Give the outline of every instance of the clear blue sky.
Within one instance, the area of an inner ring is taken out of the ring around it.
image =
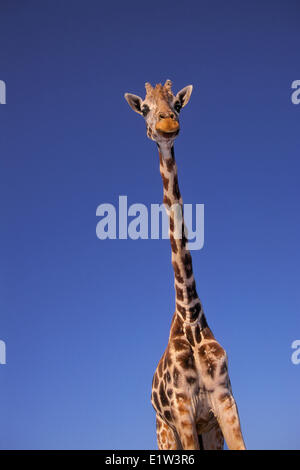
[[[175,146],[183,202],[205,204],[205,243],[203,249],[192,253],[198,289],[211,329],[228,352],[232,385],[237,400],[246,444],[249,449],[299,449],[299,401],[300,367],[291,363],[291,342],[300,338],[299,176],[300,106],[291,104],[291,82],[299,78],[299,1],[214,1],[158,2],[42,1],[0,1],[0,79],[7,83],[7,105],[0,105],[0,132],[1,152],[0,337],[7,345],[7,365],[0,365],[1,415],[0,448],[14,449],[156,449],[155,418],[150,399],[152,375],[167,342],[174,305],[173,281],[168,240],[99,240],[96,236],[96,207],[103,202],[117,204],[119,195],[128,195],[128,203],[161,203],[162,190],[155,144],[147,139],[143,119],[131,111],[122,95],[127,91],[144,96],[144,83],[173,80],[175,90],[193,83],[192,99],[181,115],[182,129]]]

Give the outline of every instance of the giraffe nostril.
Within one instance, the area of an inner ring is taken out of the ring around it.
[[[172,113],[170,113],[170,118],[173,119],[174,119],[174,114]]]
[[[160,119],[164,119],[165,117],[166,116],[162,113],[160,113],[159,116]]]

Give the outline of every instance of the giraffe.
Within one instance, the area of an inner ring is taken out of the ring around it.
[[[163,202],[169,218],[169,228],[175,289],[175,312],[172,320],[167,347],[159,362],[153,378],[151,401],[156,413],[156,430],[159,450],[195,449],[202,450],[222,450],[225,438],[229,450],[244,450],[245,446],[242,434],[237,406],[232,391],[228,370],[228,361],[226,352],[215,338],[206,320],[202,305],[197,293],[190,252],[188,246],[182,208],[183,204],[178,182],[177,167],[174,154],[174,142],[180,130],[179,115],[182,108],[187,105],[193,89],[192,85],[187,86],[174,95],[172,91],[172,82],[168,79],[164,85],[158,84],[154,87],[149,83],[145,83],[146,93],[145,99],[130,93],[125,93],[125,98],[132,109],[144,117],[149,138],[157,143],[160,169],[163,186]]]

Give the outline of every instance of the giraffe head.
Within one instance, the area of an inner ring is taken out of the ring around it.
[[[146,95],[144,100],[140,97],[134,94],[126,93],[125,98],[132,109],[143,116],[145,120],[147,129],[147,136],[158,143],[167,142],[173,142],[179,132],[179,114],[181,110],[189,101],[192,91],[192,85],[187,86],[174,95],[171,88],[173,83],[168,79],[164,85],[158,84],[154,87],[149,83],[145,83]]]

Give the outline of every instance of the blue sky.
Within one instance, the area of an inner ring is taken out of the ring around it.
[[[7,365],[0,365],[1,413],[0,448],[9,449],[156,449],[155,418],[150,402],[152,374],[167,342],[175,302],[168,240],[99,240],[96,236],[96,207],[102,203],[117,204],[119,195],[127,195],[129,204],[142,203],[148,207],[163,200],[156,145],[147,139],[143,119],[131,111],[123,97],[125,91],[144,96],[144,82],[154,84],[171,78],[176,90],[193,83],[192,99],[181,115],[181,133],[174,145],[184,203],[205,204],[205,241],[203,249],[192,253],[198,291],[211,329],[229,355],[231,381],[239,409],[246,446],[251,449],[299,449],[299,401],[300,367],[291,362],[293,340],[300,339],[299,252],[300,225],[299,212],[299,139],[300,105],[291,104],[291,83],[299,78],[299,1],[195,1],[164,3],[77,1],[0,1],[0,77],[7,85],[7,105],[0,105],[0,134],[1,150],[0,339],[6,341]]]

